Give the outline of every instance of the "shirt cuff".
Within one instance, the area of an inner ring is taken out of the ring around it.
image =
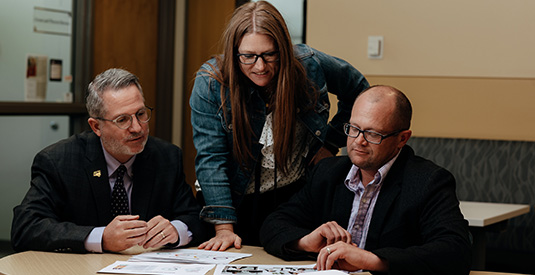
[[[179,242],[178,243],[175,247],[185,246],[191,242],[193,233],[189,231],[187,225],[183,222],[179,220],[174,220],[170,223],[174,226],[178,233],[179,238]]]
[[[100,253],[104,252],[102,250],[102,238],[105,227],[95,227],[90,233],[86,239],[84,243],[85,249],[90,252]]]

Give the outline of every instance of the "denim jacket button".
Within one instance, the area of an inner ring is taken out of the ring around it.
[[[229,130],[232,130],[232,124],[229,124],[228,127]]]
[[[321,135],[321,131],[319,130],[318,129],[315,133],[316,136],[320,136]]]

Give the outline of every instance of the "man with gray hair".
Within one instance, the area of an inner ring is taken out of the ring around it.
[[[160,248],[164,246],[175,247],[198,244],[204,239],[204,226],[198,218],[200,209],[193,195],[191,188],[185,181],[182,163],[182,151],[176,146],[162,140],[149,136],[148,123],[151,117],[152,108],[146,106],[138,77],[123,69],[110,69],[98,75],[89,85],[86,106],[90,116],[88,122],[92,130],[78,134],[49,146],[37,154],[32,165],[31,186],[22,203],[14,208],[11,242],[16,251],[35,250],[84,253],[89,252],[117,252]]]

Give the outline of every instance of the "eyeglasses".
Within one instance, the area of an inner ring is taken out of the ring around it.
[[[135,115],[137,119],[140,123],[148,123],[151,117],[151,115],[153,108],[146,106],[144,107],[146,108],[141,109],[134,114],[130,115],[124,114],[119,116],[112,120],[103,118],[101,117],[95,117],[95,119],[99,119],[100,120],[113,122],[118,128],[123,129],[128,129],[132,124],[133,118],[131,118]]]
[[[382,140],[392,136],[394,136],[405,130],[399,130],[389,134],[385,135],[379,133],[374,131],[368,130],[362,130],[359,128],[348,123],[344,123],[344,131],[347,136],[354,138],[356,138],[362,133],[365,140],[370,143],[375,144],[381,144]]]
[[[239,62],[245,65],[249,65],[254,64],[256,63],[259,57],[266,63],[276,62],[279,61],[279,52],[277,51],[273,51],[271,52],[267,52],[260,54],[252,54],[248,53],[242,54],[238,53],[237,55]]]

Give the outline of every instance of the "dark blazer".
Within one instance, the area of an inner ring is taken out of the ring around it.
[[[471,262],[471,245],[469,237],[468,224],[461,213],[455,191],[455,181],[451,173],[429,161],[415,155],[410,146],[405,146],[384,180],[372,217],[366,242],[365,249],[389,261],[390,274],[469,274]],[[287,249],[286,245],[301,238],[328,221],[334,221],[347,230],[354,195],[343,183],[352,165],[349,157],[335,157],[322,160],[311,172],[306,186],[290,200],[266,219],[260,232],[261,241],[267,252],[287,260],[299,260],[317,256]]]
[[[94,227],[105,226],[111,222],[112,218],[110,207],[111,199],[111,190],[108,177],[107,167],[99,137],[92,132],[85,132],[61,141],[44,149],[35,156],[31,171],[31,183],[30,188],[21,204],[15,207],[11,235],[11,242],[16,251],[32,250],[86,252],[83,242]],[[133,184],[131,198],[131,214],[140,215],[141,220],[147,221],[159,214],[169,220],[179,220],[185,223],[193,234],[192,244],[197,244],[205,238],[204,226],[199,219],[200,208],[193,195],[191,188],[185,181],[182,166],[182,152],[178,147],[159,139],[149,136],[144,151],[136,156],[133,166]]]

